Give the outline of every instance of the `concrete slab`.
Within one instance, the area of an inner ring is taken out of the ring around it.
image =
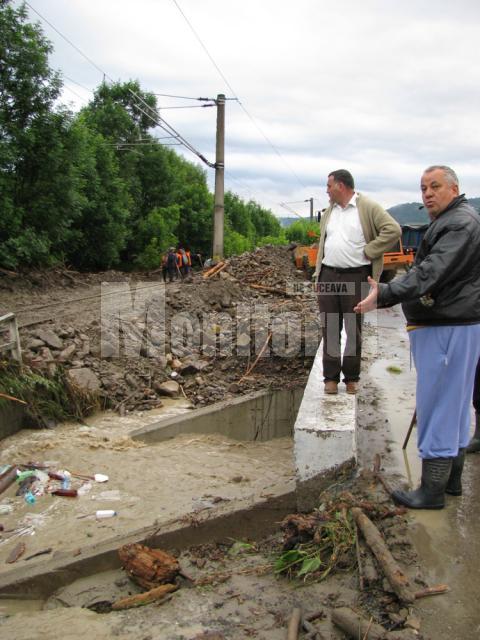
[[[322,354],[323,345],[320,344],[305,390],[294,428],[294,451],[296,470],[298,509],[309,510],[317,506],[319,493],[332,483],[350,474],[356,463],[356,396],[346,393],[344,385],[340,384],[337,396],[324,394]],[[346,337],[342,334],[342,351]]]

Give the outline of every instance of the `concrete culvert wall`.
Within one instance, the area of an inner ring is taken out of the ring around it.
[[[224,401],[211,406],[196,410],[191,414],[187,414],[163,420],[133,432],[131,437],[148,443],[161,441],[186,433],[218,433],[237,440],[265,441],[280,437],[292,436],[296,418],[303,396],[303,387],[285,390],[255,392],[234,400]]]

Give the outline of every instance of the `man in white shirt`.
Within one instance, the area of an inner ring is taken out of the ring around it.
[[[370,275],[377,281],[383,268],[383,254],[397,242],[401,234],[400,226],[381,206],[355,191],[353,176],[346,170],[340,169],[328,174],[327,190],[331,202],[321,220],[319,245],[316,268],[314,276],[323,323],[323,369],[326,394],[338,394],[338,385],[342,372],[348,393],[356,394],[360,373],[362,317],[354,313],[353,309],[365,295],[362,285],[368,290],[367,279]],[[342,357],[340,343],[340,334],[344,325],[347,337],[346,346]]]

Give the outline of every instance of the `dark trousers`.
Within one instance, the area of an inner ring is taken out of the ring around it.
[[[363,317],[352,310],[359,301],[365,297],[368,291],[367,278],[371,273],[371,266],[348,269],[340,269],[328,267],[324,265],[321,270],[317,287],[318,301],[323,327],[323,371],[325,381],[332,380],[339,382],[341,372],[345,382],[358,381],[360,374],[362,331]],[[340,341],[343,326],[347,337],[344,354],[342,358]]]
[[[477,364],[475,376],[474,388],[473,393],[473,405],[477,413],[480,413],[480,359]]]

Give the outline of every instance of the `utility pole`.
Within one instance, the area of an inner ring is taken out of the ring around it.
[[[224,182],[225,128],[225,101],[226,99],[224,94],[218,94],[216,99],[217,111],[216,146],[215,179],[214,208],[213,233],[213,247],[212,256],[214,261],[222,260],[224,253]]]
[[[305,200],[305,202],[309,202],[310,204],[310,222],[313,222],[314,217],[313,216],[313,202],[314,198],[312,197],[310,198]]]

